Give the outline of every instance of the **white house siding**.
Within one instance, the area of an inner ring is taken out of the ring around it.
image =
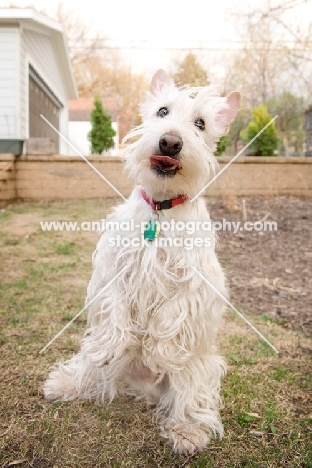
[[[72,146],[76,148],[80,153],[86,156],[91,154],[91,145],[88,139],[88,134],[92,127],[91,122],[87,121],[68,121],[68,139]],[[112,127],[115,131],[117,135],[113,138],[114,140],[114,147],[108,150],[105,154],[113,156],[117,156],[118,140],[118,134],[117,136],[118,127],[117,122],[112,122]],[[77,154],[70,146],[67,154]]]
[[[21,42],[21,81],[22,89],[28,90],[28,81],[29,65],[30,63],[42,79],[64,106],[67,107],[67,95],[66,86],[64,81],[60,63],[56,54],[51,36],[47,34],[24,29],[22,33]],[[21,108],[23,113],[22,118],[22,127],[25,133],[22,137],[26,139],[29,137],[28,132],[28,91],[21,94]],[[60,118],[60,133],[67,137],[68,129],[68,113],[63,108]],[[67,145],[60,138],[60,154],[67,154]]]
[[[21,138],[25,140],[29,138],[29,122],[28,107],[29,109],[28,102],[29,97],[28,88],[29,84],[28,79],[28,68],[26,64],[24,59],[26,56],[26,50],[25,46],[24,41],[20,40],[20,59],[21,63],[20,70],[20,88],[22,91],[20,94],[20,124]]]
[[[69,121],[68,126],[68,134],[69,138],[68,139],[71,144],[82,154],[86,156],[90,154],[90,150],[91,146],[89,141],[87,137],[88,134],[91,129],[91,122],[85,121]],[[71,148],[69,148],[69,154],[75,155],[77,153]]]
[[[69,129],[68,124],[69,126],[68,115],[68,107],[66,106],[60,110],[59,121],[60,130],[63,136],[67,139],[68,139],[68,135]],[[59,138],[59,152],[61,155],[65,155],[72,154],[71,151],[69,153],[67,143],[63,138]]]
[[[0,27],[0,138],[4,139],[9,138],[15,139],[20,138],[20,134],[18,110],[18,97],[19,55],[19,32],[18,27]]]

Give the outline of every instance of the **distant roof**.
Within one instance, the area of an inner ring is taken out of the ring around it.
[[[68,101],[69,113],[69,121],[90,121],[90,113],[94,106],[94,98],[81,98],[79,99],[72,99]],[[103,108],[110,116],[113,122],[117,121],[118,111],[118,100],[114,97],[111,97],[102,99]]]
[[[66,37],[62,25],[56,21],[51,19],[43,14],[31,8],[0,8],[0,24],[3,25],[21,24],[26,29],[31,29],[40,27],[46,30],[48,29],[55,42],[65,79],[68,95],[73,98],[77,97],[78,93],[69,55]]]

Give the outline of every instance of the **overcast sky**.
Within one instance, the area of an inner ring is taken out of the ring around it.
[[[215,64],[215,73],[222,75],[222,65],[217,65],[220,54],[215,49],[226,50],[239,47],[235,41],[237,37],[235,30],[235,25],[231,20],[230,12],[237,4],[241,9],[248,0],[199,0],[184,2],[180,0],[159,0],[155,1],[139,0],[67,0],[62,3],[66,9],[74,10],[87,24],[93,24],[94,31],[99,29],[105,37],[113,40],[109,43],[116,47],[126,48],[133,47],[132,51],[122,49],[122,54],[134,70],[152,73],[159,68],[168,68],[172,59],[177,53],[175,49],[184,48],[191,48],[196,53],[200,47],[211,50],[201,54],[211,73],[211,61]],[[39,10],[45,10],[52,16],[60,0],[0,0],[0,6],[7,7],[11,4],[22,7],[26,7],[32,5]],[[306,6],[290,14],[302,21],[312,18],[312,1],[308,0]],[[252,0],[252,4],[267,4],[268,0]]]
[[[207,45],[207,41],[218,41],[231,38],[232,34],[226,23],[227,6],[230,0],[200,0],[184,2],[180,0],[159,0],[155,1],[141,0],[88,0],[84,1],[67,0],[62,4],[67,8],[74,10],[87,23],[92,23],[95,30],[100,30],[106,37],[115,40],[111,43],[118,47],[128,47],[133,46],[140,51],[131,54],[132,67],[150,70],[165,66],[176,48],[186,47],[196,48]],[[14,2],[14,6],[25,7],[32,5],[39,10],[45,9],[51,16],[60,0],[0,0],[0,5],[6,7]],[[170,52],[160,51],[161,48],[170,50]],[[130,52],[124,51],[127,56]],[[141,49],[147,48],[148,52]],[[208,45],[213,47],[213,43]]]
[[[224,14],[229,0],[197,0],[193,3],[180,0],[158,0],[153,2],[146,0],[77,0],[67,0],[62,2],[65,7],[80,13],[87,22],[92,21],[97,28],[103,30],[107,36],[118,38],[134,40],[142,39],[159,41],[165,45],[172,41],[186,40],[209,40],[222,37],[227,32],[224,26]],[[0,0],[0,5],[8,6],[10,3],[22,7],[32,5],[42,10],[53,11],[60,0]]]

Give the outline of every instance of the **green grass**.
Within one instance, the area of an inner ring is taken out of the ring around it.
[[[75,249],[75,243],[73,242],[65,242],[63,243],[59,243],[53,244],[53,248],[54,248],[56,253],[60,255],[71,255]]]
[[[253,317],[246,311],[242,311],[280,351],[278,356],[230,310],[220,336],[220,348],[228,363],[229,369],[222,386],[223,409],[222,415],[225,431],[224,440],[213,440],[205,452],[189,457],[174,454],[166,440],[162,439],[150,412],[140,403],[123,397],[104,407],[89,401],[76,401],[65,403],[52,403],[43,399],[41,387],[52,364],[70,357],[79,349],[79,342],[85,328],[85,316],[81,316],[43,355],[39,355],[40,350],[83,306],[88,282],[92,271],[91,258],[98,236],[94,233],[83,232],[45,233],[40,230],[39,221],[60,219],[81,221],[101,219],[111,206],[107,201],[75,201],[71,202],[18,203],[0,212],[0,244],[1,254],[0,289],[0,468],[8,467],[10,463],[20,461],[17,466],[42,468],[109,467],[270,468],[312,468],[311,434],[312,414],[310,395],[312,385],[311,356],[297,345],[299,341],[308,344],[307,338],[294,331],[283,328],[283,324],[266,316]]]

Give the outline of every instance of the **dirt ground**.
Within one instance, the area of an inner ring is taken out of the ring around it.
[[[257,315],[264,314],[273,319],[280,320],[284,326],[299,329],[306,334],[311,334],[312,330],[312,200],[285,196],[272,198],[256,197],[251,197],[244,200],[228,196],[221,200],[206,200],[213,221],[220,221],[224,219],[243,223],[244,219],[253,222],[261,220],[268,221],[275,221],[277,225],[277,231],[250,231],[240,230],[235,234],[229,231],[219,231],[218,256],[226,271],[231,295],[231,302],[237,307]]]

